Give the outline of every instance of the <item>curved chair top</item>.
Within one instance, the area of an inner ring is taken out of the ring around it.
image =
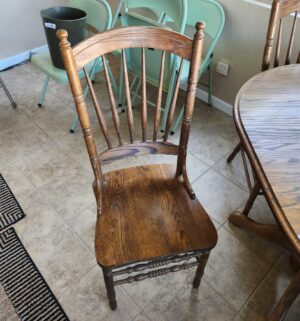
[[[129,48],[139,48],[139,47],[160,49],[168,51],[187,60],[191,59],[193,40],[188,37],[179,33],[174,32],[167,29],[163,29],[155,27],[143,26],[138,26],[134,27],[125,27],[117,29],[113,29],[96,35],[80,43],[73,48],[73,53],[76,58],[77,69],[79,70],[92,60],[107,53],[123,49],[124,47]]]

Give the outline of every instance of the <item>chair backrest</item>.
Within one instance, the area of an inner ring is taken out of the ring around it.
[[[112,14],[111,9],[106,0],[68,0],[68,6],[80,9],[87,13],[87,24],[95,28],[98,32],[102,32],[102,31],[111,29],[112,21]]]
[[[190,26],[194,26],[197,21],[203,21],[206,25],[205,32],[211,39],[210,47],[206,49],[206,53],[205,60],[210,58],[217,43],[223,30],[225,22],[225,16],[224,11],[221,5],[217,1],[213,0],[188,0],[188,12],[187,16],[186,25]],[[203,65],[205,62],[203,60]]]
[[[177,175],[182,175],[188,191],[193,198],[192,190],[188,181],[186,171],[186,160],[187,146],[195,98],[195,91],[197,83],[204,38],[204,23],[198,22],[196,26],[196,32],[193,40],[188,37],[166,29],[142,26],[115,29],[98,34],[80,43],[72,49],[67,39],[67,33],[64,29],[57,32],[60,43],[61,52],[83,132],[91,163],[94,171],[96,184],[95,193],[101,193],[102,176],[101,171],[101,163],[107,163],[130,156],[136,156],[148,154],[162,154],[177,155]],[[141,77],[142,81],[141,92],[142,97],[141,118],[141,137],[137,137],[134,116],[132,110],[130,89],[126,58],[126,48],[141,48],[142,64]],[[177,78],[171,106],[168,117],[167,127],[163,138],[158,138],[159,127],[161,121],[162,91],[164,72],[164,67],[166,52],[172,53],[181,59],[180,67]],[[126,116],[119,116],[107,66],[106,55],[116,50],[122,50],[122,60],[126,100]],[[147,109],[146,71],[145,49],[152,48],[162,51],[161,58],[160,77],[155,109]],[[169,134],[173,124],[180,83],[180,77],[184,59],[190,62],[189,80],[185,98],[185,106],[179,145],[168,142]],[[98,57],[102,57],[111,112],[108,119],[107,112],[99,102],[85,66]],[[78,73],[80,69],[84,70],[97,116],[107,147],[99,156],[91,126],[91,122],[83,96],[83,92]],[[113,146],[113,140],[109,133],[113,130],[117,133],[117,145]],[[150,140],[148,120],[153,114],[153,122]],[[128,126],[128,130],[121,126],[120,121],[121,117]],[[110,119],[114,125],[112,130],[107,124]],[[123,141],[128,135],[128,142]]]
[[[187,12],[187,0],[150,0],[152,1],[146,0],[125,0],[125,12],[127,12],[131,9],[146,8],[150,9],[159,15],[163,13],[167,16],[169,20],[173,22],[176,26],[178,32],[183,33],[185,27]]]
[[[300,10],[300,0],[273,0],[266,39],[266,42],[264,50],[262,66],[262,71],[269,69],[271,64],[271,59],[275,42],[274,40],[276,36],[276,46],[274,57],[274,67],[279,66],[281,59],[281,50],[283,46],[283,38],[285,38],[285,34],[283,35],[284,30],[283,25],[285,21],[291,19],[290,15],[294,13],[294,16],[291,28],[289,30],[290,34],[288,38],[289,40],[286,53],[284,59],[284,64],[290,64],[292,59],[293,55],[295,55],[295,62],[300,63],[300,52],[299,48],[294,48],[294,42],[296,31],[296,27],[297,23],[300,18],[300,14],[298,14]],[[277,36],[276,31],[277,27],[278,29]]]

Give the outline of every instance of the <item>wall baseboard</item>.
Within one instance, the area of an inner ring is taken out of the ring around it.
[[[232,116],[233,108],[233,106],[232,105],[217,97],[213,96],[212,97],[212,106],[217,109],[229,115],[230,116]],[[201,100],[207,102],[208,100],[208,93],[202,89],[201,88],[197,88],[196,91],[196,97]]]
[[[230,104],[219,98],[215,96],[212,96],[212,107],[213,107],[223,112],[232,117],[233,110],[233,106]],[[208,101],[208,93],[204,90],[200,88],[197,88],[196,91],[196,97],[201,100],[207,103]],[[181,89],[186,90],[187,88],[187,84],[183,84],[181,87]]]
[[[44,51],[48,49],[48,47],[49,46],[45,45],[43,46],[14,55],[4,59],[0,60],[0,71],[4,69],[8,68],[23,62],[30,59],[31,55],[36,53]]]

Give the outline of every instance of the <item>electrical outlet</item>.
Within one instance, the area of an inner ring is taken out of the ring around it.
[[[229,62],[224,60],[222,60],[217,63],[217,73],[222,74],[220,75],[226,76],[228,75],[229,67]]]

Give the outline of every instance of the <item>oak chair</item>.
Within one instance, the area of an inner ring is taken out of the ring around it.
[[[261,69],[263,71],[267,70],[272,67],[271,63],[272,57],[274,60],[273,65],[274,69],[280,65],[288,65],[292,63],[300,63],[300,52],[299,48],[295,48],[294,43],[296,32],[297,23],[300,17],[296,18],[300,10],[300,0],[273,0],[266,38]],[[241,152],[247,181],[250,192],[252,191],[252,185],[245,155],[241,141],[227,158],[227,162],[230,163],[241,150]],[[284,38],[287,34],[283,32],[286,31],[290,33],[288,38],[287,51],[282,51],[285,44]],[[291,27],[287,25],[289,21],[292,17],[289,16],[293,14],[292,24]],[[283,25],[288,27],[284,30]]]
[[[195,94],[203,44],[204,23],[197,22],[194,40],[172,31],[160,28],[140,26],[110,30],[87,39],[72,49],[67,39],[67,31],[59,30],[57,34],[60,41],[61,52],[66,69],[95,178],[93,185],[97,206],[97,217],[95,241],[96,258],[103,272],[109,303],[112,310],[116,309],[117,304],[114,286],[125,283],[151,278],[198,265],[193,283],[195,289],[199,286],[210,252],[217,243],[217,234],[214,226],[206,212],[197,199],[188,180],[186,165],[187,147],[195,98]],[[166,52],[176,55],[181,59],[181,67],[184,59],[191,62],[188,86],[185,98],[185,110],[179,145],[167,141],[173,123],[180,80],[180,71],[176,84],[166,130],[163,138],[158,137],[161,113],[164,66]],[[134,116],[132,110],[129,80],[126,59],[126,48],[140,48],[142,63],[141,77],[142,83],[141,138],[137,138]],[[121,49],[124,78],[127,113],[119,116],[109,74],[106,67],[106,54]],[[147,107],[146,72],[145,52],[149,47],[162,51],[161,57],[160,80],[155,111]],[[131,156],[137,156],[155,154],[177,155],[176,164],[156,164],[124,168],[103,174],[101,166]],[[103,104],[98,99],[85,66],[96,57],[102,57],[110,106],[109,110],[103,108]],[[91,120],[83,94],[78,73],[80,69],[84,70],[99,123],[107,147],[99,154],[96,145],[95,129],[91,130]],[[128,126],[129,141],[125,142],[121,122],[122,118]],[[114,146],[110,131],[116,132],[117,144]],[[147,120],[154,115],[151,134]],[[108,113],[114,124],[113,129],[107,125]]]

